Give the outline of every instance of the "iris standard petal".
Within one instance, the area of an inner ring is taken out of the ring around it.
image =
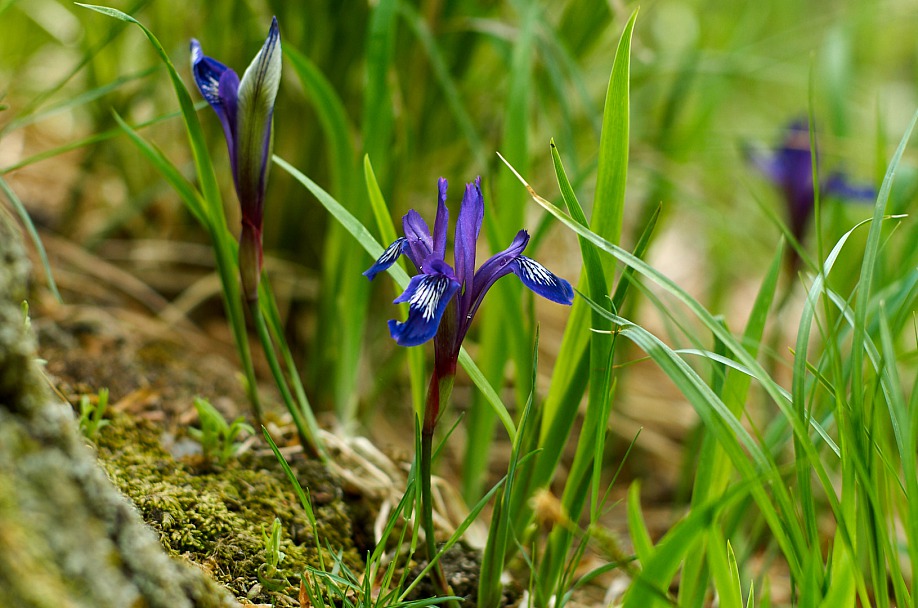
[[[372,280],[379,273],[388,269],[398,258],[402,254],[404,249],[407,245],[407,239],[403,237],[399,237],[398,239],[387,247],[371,268],[362,274]]]
[[[483,197],[480,186],[480,176],[473,183],[467,184],[461,204],[456,226],[454,249],[456,275],[458,280],[464,285],[467,293],[474,273],[477,242],[483,221],[484,209]]]
[[[243,75],[238,87],[237,136],[237,188],[243,213],[260,226],[267,165],[271,148],[273,111],[281,77],[282,57],[278,25],[274,17],[266,41]]]
[[[573,301],[574,291],[569,282],[555,275],[541,264],[525,256],[521,255],[509,264],[513,273],[519,277],[524,285],[542,297],[561,304],[571,305]]]
[[[447,191],[448,183],[446,179],[441,177],[438,181],[438,204],[433,233],[433,251],[440,259],[444,259],[447,239],[447,235],[449,216],[449,212],[446,206]]]
[[[406,253],[415,265],[420,269],[424,261],[430,256],[433,251],[433,240],[428,225],[422,217],[415,210],[411,209],[403,218],[403,230],[408,243],[408,250]]]
[[[409,314],[405,322],[389,321],[390,334],[400,346],[413,346],[421,344],[433,338],[448,304],[459,288],[459,283],[447,274],[437,274],[421,274],[413,277],[404,293],[396,299],[395,303],[407,302],[409,306]]]

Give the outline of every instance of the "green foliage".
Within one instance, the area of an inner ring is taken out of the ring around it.
[[[86,438],[91,440],[95,438],[99,431],[104,427],[110,424],[110,421],[104,418],[105,412],[108,406],[109,392],[107,388],[100,388],[95,398],[89,395],[81,395],[79,402],[79,427],[81,431]]]
[[[203,456],[207,461],[215,461],[221,465],[237,455],[242,446],[238,441],[241,435],[254,433],[253,427],[245,422],[245,417],[239,417],[229,424],[219,411],[205,399],[195,397],[194,406],[198,413],[200,428],[189,428],[188,432],[190,436],[201,444]]]
[[[281,562],[285,559],[286,555],[281,549],[282,526],[279,519],[275,518],[272,523],[270,532],[266,532],[262,528],[262,535],[264,542],[264,556],[265,562],[258,568],[257,575],[259,580],[266,588],[279,591],[284,589],[287,585],[287,580],[278,574],[278,568]]]
[[[27,331],[31,329],[31,318],[29,314],[29,305],[27,300],[23,300],[21,304],[21,308],[23,323],[23,325]]]
[[[288,77],[278,99],[275,163],[284,171],[272,176],[265,236],[268,256],[297,262],[289,278],[269,268],[278,298],[265,286],[251,317],[282,397],[307,444],[320,436],[310,401],[334,413],[345,430],[397,411],[406,437],[424,399],[425,349],[395,349],[385,332],[383,306],[408,284],[403,267],[391,268],[392,284],[372,288],[360,274],[395,236],[397,219],[410,207],[433,207],[436,176],[462,180],[482,173],[490,207],[485,233],[491,251],[504,247],[513,229],[530,228],[538,255],[579,248],[580,294],[561,334],[541,331],[543,347],[556,356],[546,393],[536,390],[533,307],[510,282],[496,287],[460,358],[475,388],[457,390],[457,404],[467,413],[462,493],[479,509],[489,497],[493,505],[479,602],[492,605],[505,567],[530,577],[533,605],[562,605],[597,573],[576,578],[576,565],[586,547],[597,549],[634,581],[624,605],[707,606],[715,595],[723,606],[771,605],[773,583],[763,562],[788,570],[790,601],[800,606],[913,605],[918,569],[918,389],[913,313],[918,303],[918,224],[908,218],[918,186],[906,146],[917,89],[909,83],[914,17],[896,4],[833,7],[789,1],[720,5],[692,0],[645,5],[640,19],[603,0],[549,3],[387,0],[353,7],[344,20],[337,2],[285,3],[273,0],[208,5],[190,15],[168,2],[139,1],[107,22],[62,4],[83,38],[52,27],[26,2],[2,1],[4,80],[3,151],[24,150],[0,166],[0,188],[33,239],[51,286],[54,257],[44,254],[36,227],[83,237],[92,249],[109,237],[176,238],[213,244],[223,303],[254,401],[257,386],[237,284],[233,211],[222,202],[231,187],[216,120],[203,129],[182,78],[188,37],[199,37],[230,65],[242,65],[272,11],[281,23]],[[621,453],[617,435],[605,432],[610,418],[650,367],[662,372],[698,415],[697,442],[682,445],[686,501],[666,505],[684,514],[656,541],[642,512],[640,483],[634,483],[624,506],[635,556],[602,549],[609,453]],[[823,177],[841,165],[884,183],[874,208],[841,205],[819,196],[812,240],[784,240],[778,190],[752,174],[737,151],[739,140],[773,141],[783,123],[808,103]],[[301,577],[313,605],[407,605],[407,562],[385,561],[385,544],[418,547],[410,525],[418,493],[417,471],[363,572],[334,557]],[[28,218],[34,194],[16,179],[71,154],[87,182],[70,186],[61,217]],[[532,524],[531,498],[552,482],[566,523],[544,537]],[[488,487],[494,435],[509,439],[510,459],[504,482]],[[106,207],[94,186],[113,174],[126,195]],[[158,58],[138,50],[128,14],[137,14]],[[496,149],[531,183],[537,208],[493,153]],[[784,276],[783,249],[798,249],[804,262],[799,277]],[[675,280],[669,262],[691,259],[698,285]],[[42,149],[28,146],[55,129],[62,116],[76,125]],[[47,56],[66,51],[69,60],[48,71]],[[91,398],[86,421],[107,422]],[[647,256],[656,240],[666,269]],[[280,285],[309,286],[292,297]],[[214,459],[223,445],[212,429]],[[307,493],[298,488],[303,508],[311,512]],[[887,143],[906,133],[897,151]]]

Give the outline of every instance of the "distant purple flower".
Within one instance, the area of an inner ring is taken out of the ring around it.
[[[573,302],[573,289],[567,281],[556,276],[539,263],[521,254],[530,240],[526,230],[520,230],[507,249],[491,257],[475,270],[476,247],[484,216],[484,207],[479,178],[466,186],[455,230],[455,269],[444,262],[449,214],[446,204],[447,181],[441,177],[438,183],[438,206],[433,233],[418,213],[412,209],[403,218],[404,236],[393,242],[371,268],[364,273],[370,279],[391,266],[401,254],[405,254],[420,272],[412,278],[408,287],[394,302],[410,304],[408,317],[405,322],[389,321],[390,334],[402,346],[420,345],[436,336],[437,358],[452,359],[454,364],[462,342],[487,291],[498,279],[509,274],[517,275],[524,285],[539,295],[558,303],[569,305]],[[444,319],[448,306],[455,301],[455,313]]]
[[[747,155],[756,168],[771,181],[782,189],[787,206],[790,232],[798,241],[802,241],[815,204],[811,152],[808,125],[803,121],[799,120],[791,123],[787,128],[783,143],[770,155],[748,149]],[[875,198],[876,192],[872,186],[851,184],[842,172],[834,172],[821,182],[820,193],[824,195],[852,199],[870,200]]]
[[[222,125],[228,148],[235,186],[242,213],[242,228],[240,236],[239,261],[243,289],[249,301],[256,299],[262,264],[262,225],[268,166],[271,154],[273,112],[281,75],[281,50],[278,23],[274,17],[264,45],[244,73],[241,82],[235,71],[216,60],[203,54],[200,44],[193,38],[191,42],[191,63],[195,81],[202,95],[215,111]]]

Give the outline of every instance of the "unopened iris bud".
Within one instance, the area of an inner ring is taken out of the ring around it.
[[[250,300],[256,300],[262,265],[262,226],[267,176],[273,141],[273,113],[281,75],[281,50],[278,23],[274,17],[264,45],[246,70],[241,80],[234,71],[216,60],[204,55],[197,40],[191,40],[191,55],[192,69],[196,83],[202,95],[216,112],[223,127],[229,153],[235,187],[241,208],[242,228],[240,237],[239,260],[241,278],[246,297]]]

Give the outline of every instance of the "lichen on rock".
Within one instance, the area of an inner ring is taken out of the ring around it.
[[[28,265],[16,229],[0,214],[0,605],[28,608],[142,608],[222,608],[236,605],[232,598],[199,569],[168,556],[128,501],[112,486],[77,429],[70,407],[53,399],[35,363],[35,342],[22,317],[21,303],[27,294]]]

